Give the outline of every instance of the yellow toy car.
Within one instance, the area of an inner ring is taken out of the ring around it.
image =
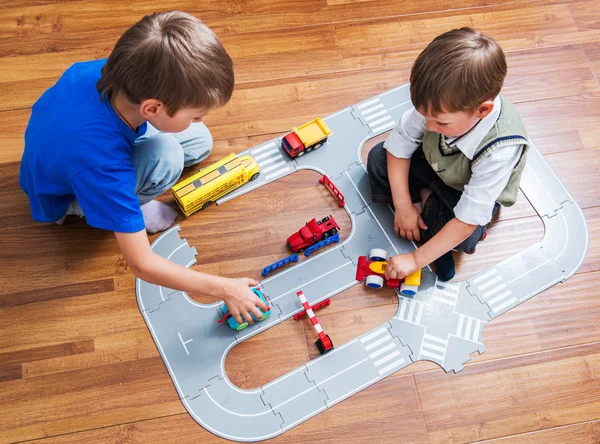
[[[256,179],[260,173],[259,166],[253,157],[249,155],[238,156],[233,153],[217,162],[203,169],[172,187],[172,192],[177,203],[186,217],[201,209],[205,208],[226,194],[252,180]]]

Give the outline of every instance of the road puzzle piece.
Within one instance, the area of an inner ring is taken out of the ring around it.
[[[185,407],[193,418],[209,431],[224,438],[239,441],[259,441],[279,435],[352,395],[418,360],[434,361],[447,371],[459,372],[474,352],[484,353],[483,330],[489,321],[555,284],[567,280],[581,265],[588,249],[589,235],[582,211],[534,146],[530,149],[521,189],[543,221],[546,231],[541,241],[462,282],[440,282],[429,267],[423,269],[420,289],[412,298],[400,295],[398,309],[392,319],[344,344],[335,343],[335,349],[254,390],[243,390],[231,383],[225,374],[224,361],[231,348],[250,337],[276,325],[304,309],[295,292],[303,290],[311,306],[335,295],[356,284],[356,264],[359,256],[367,255],[372,248],[385,249],[389,255],[413,251],[417,246],[393,235],[393,207],[371,203],[369,185],[360,151],[365,141],[394,127],[410,104],[408,85],[403,85],[340,111],[324,119],[332,133],[322,148],[292,160],[282,151],[280,139],[274,139],[240,154],[251,154],[261,167],[261,177],[219,200],[220,204],[300,169],[311,169],[329,177],[345,198],[345,209],[352,223],[352,230],[343,242],[315,252],[311,256],[265,279],[260,286],[271,301],[272,315],[264,321],[250,326],[238,333],[216,322],[220,317],[220,304],[198,304],[183,293],[137,280],[136,289],[139,307]],[[179,227],[174,227],[155,240],[152,247],[157,254],[188,267],[195,263],[196,250],[179,236]]]

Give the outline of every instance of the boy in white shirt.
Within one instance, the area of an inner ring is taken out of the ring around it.
[[[391,257],[386,270],[386,278],[402,278],[434,261],[440,280],[451,280],[455,273],[452,249],[474,254],[477,243],[486,237],[486,227],[501,205],[510,206],[515,203],[529,143],[524,125],[514,106],[499,94],[507,71],[504,53],[494,40],[467,27],[447,32],[434,39],[418,57],[411,71],[410,84],[411,100],[414,106],[403,115],[400,122],[385,142],[374,147],[369,154],[367,165],[374,202],[393,204],[395,209],[394,233],[412,241],[425,241],[415,252]]]

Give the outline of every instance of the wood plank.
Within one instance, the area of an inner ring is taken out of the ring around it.
[[[5,7],[0,18],[0,57],[5,62],[7,56],[15,56],[37,54],[66,52],[75,49],[87,49],[90,54],[97,54],[99,50],[111,50],[119,36],[135,22],[132,17],[133,1],[107,0],[102,2],[91,2],[81,1],[63,2],[57,5],[51,2]],[[3,75],[9,75],[3,68]]]
[[[25,349],[4,353],[0,353],[0,381],[5,381],[13,379],[20,379],[22,372],[18,371],[18,377],[13,377],[16,376],[15,367],[21,369],[22,364],[64,356],[68,356],[90,352],[94,351],[94,339],[89,339],[80,341],[61,343],[47,346]]]
[[[596,80],[600,84],[600,43],[591,43],[583,45],[584,51],[587,57],[593,72]]]
[[[68,285],[57,286],[48,288],[42,288],[28,291],[9,294],[4,294],[0,295],[0,308],[11,306],[22,305],[57,299],[67,298],[92,294],[108,292],[114,290],[114,281],[110,278],[96,281],[86,282],[80,282]]]
[[[68,373],[73,371],[96,367],[100,368],[125,362],[158,357],[159,355],[157,348],[148,330],[140,317],[132,316],[133,322],[131,328],[113,334],[110,328],[98,329],[94,336],[94,350],[88,352],[84,355],[78,354],[56,357],[23,363],[22,368],[22,378],[35,378],[40,376],[61,373]],[[107,319],[107,325],[110,327],[112,319]],[[128,296],[134,295],[132,291]]]
[[[134,293],[126,290],[121,292],[111,292],[46,301],[41,303],[0,308],[0,350],[5,353],[40,347],[53,346],[57,344],[84,341],[100,337],[141,330],[144,326]],[[151,338],[148,334],[146,341]]]
[[[583,210],[587,222],[590,238],[588,252],[584,263],[579,271],[581,273],[600,270],[600,208],[594,207]]]
[[[3,432],[2,441],[11,442],[39,438],[129,422],[182,413],[185,411],[161,358],[156,357],[67,372],[47,375],[34,378],[11,381],[1,383],[0,403],[3,407],[3,414],[0,418],[0,428]]]
[[[426,45],[441,30],[428,22],[418,25],[402,25],[407,29],[398,29],[399,25],[392,23],[387,35],[381,35],[385,28],[378,22],[370,25],[369,29],[363,30],[361,23],[346,27],[349,31],[359,33],[345,44],[350,48],[360,47],[368,36],[376,43],[388,42],[389,47],[378,48],[368,44],[368,60],[356,62],[356,66],[346,66],[352,54],[341,54],[338,40],[344,42],[342,29],[322,26],[303,31],[293,29],[275,35],[271,32],[253,33],[250,39],[247,34],[237,34],[223,39],[233,56],[236,67],[237,84],[275,79],[290,84],[298,77],[316,74],[332,75],[340,70],[396,66],[401,62],[393,62],[394,53],[402,57],[401,63],[407,68]],[[545,69],[539,74],[540,62],[518,53],[507,55],[511,68],[507,82],[507,94],[513,88],[518,88],[514,95],[526,101],[532,92],[543,93],[542,97],[554,97],[577,94],[589,91],[592,83],[598,87],[589,76],[589,68],[580,48],[573,48],[574,52],[563,54],[558,50],[547,49],[543,54]],[[0,74],[0,93],[7,98],[0,110],[23,108],[30,106],[41,93],[74,61],[99,58],[107,55],[106,50],[92,54],[84,48],[77,46],[68,49],[61,49],[57,55],[46,56],[42,75],[34,74],[28,67],[41,57],[37,53],[16,58],[3,58],[11,67]],[[536,14],[528,12],[520,16],[526,21],[538,17],[542,24],[554,31],[560,27],[555,23],[548,23],[547,17],[568,17],[568,11],[559,10],[549,15],[541,6]],[[425,28],[427,33],[412,51],[405,50],[408,43],[414,40],[415,29]],[[548,88],[548,75],[560,75],[553,71],[570,69],[569,75],[561,77],[562,82],[552,82],[552,88]],[[319,63],[314,64],[298,63],[298,53],[310,53]],[[526,65],[526,71],[511,80],[516,74],[511,66]],[[467,24],[472,24],[473,16],[465,15],[462,20]],[[284,93],[294,97],[302,93],[301,89]],[[565,93],[564,89],[578,88],[576,92]],[[484,16],[493,18],[495,14],[485,14]],[[408,36],[398,42],[398,36]],[[505,20],[513,20],[512,14]],[[435,20],[439,27],[442,21]],[[110,51],[112,44],[105,47]],[[520,92],[527,92],[522,98]],[[253,106],[251,110],[256,111],[257,106]],[[30,80],[33,73],[36,77]],[[231,38],[231,44],[226,43]]]
[[[591,150],[582,150],[571,152],[551,154],[544,157],[547,161],[569,192],[574,198],[580,207],[585,208],[592,207],[600,205],[600,196],[596,191],[597,183],[600,171],[600,149],[593,149]]]
[[[415,378],[430,438],[433,443],[461,442],[494,438],[598,419],[600,415],[600,381],[597,376],[600,363],[600,342],[570,348],[494,361],[468,366],[459,375],[447,374],[442,370],[416,374]],[[459,408],[456,403],[457,398],[461,400]]]
[[[581,444],[596,444],[600,439],[600,421],[591,421],[583,423],[553,428],[529,433],[491,440],[486,440],[485,443],[494,444],[549,444],[560,443]],[[485,441],[478,441],[481,443]]]
[[[528,131],[528,135],[538,149],[545,154],[594,148],[599,146],[597,134],[598,121],[600,120],[600,92],[588,94],[523,102],[516,104],[517,108],[523,119]]]
[[[364,1],[324,0],[309,0],[293,3],[280,0],[254,0],[241,3],[232,3],[220,2],[216,4],[206,0],[166,0],[160,4],[163,10],[179,9],[187,11],[200,17],[220,35],[247,32],[269,31],[278,32],[294,27],[299,28],[317,26],[324,23],[341,24],[387,19],[391,17],[408,20],[423,17],[444,17],[449,15],[464,14],[465,10],[478,12],[482,10],[492,10],[500,8],[504,5],[509,8],[524,8],[531,4],[547,7],[556,3],[564,3],[559,1],[499,0],[454,0],[440,1],[426,0],[416,3],[404,3],[400,5],[393,0]],[[152,0],[135,0],[136,18],[155,11],[156,7]]]

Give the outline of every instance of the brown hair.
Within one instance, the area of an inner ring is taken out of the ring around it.
[[[410,89],[412,104],[418,109],[423,109],[435,116],[443,112],[474,112],[479,105],[487,100],[493,100],[501,90],[507,70],[506,60],[503,51],[496,41],[468,27],[462,27],[445,33],[435,38],[417,58],[412,68],[410,78]]]
[[[132,26],[120,37],[102,70],[102,76],[96,84],[103,100],[121,91],[129,101],[136,104],[150,98],[162,101],[166,106],[168,115],[172,116],[183,107],[215,108],[226,104],[231,97],[234,86],[233,65],[231,59],[214,33],[196,17],[180,11],[148,15]]]

